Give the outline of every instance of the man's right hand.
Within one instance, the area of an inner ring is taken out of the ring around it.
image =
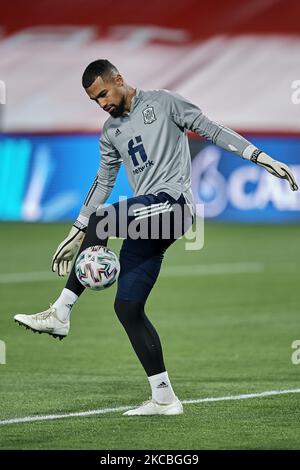
[[[60,276],[66,276],[70,272],[72,264],[73,259],[79,248],[82,242],[85,235],[83,231],[73,225],[68,235],[59,245],[53,257],[52,264],[52,271],[57,273]]]

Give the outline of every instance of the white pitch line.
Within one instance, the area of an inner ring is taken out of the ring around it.
[[[269,391],[254,393],[237,395],[221,397],[216,397],[200,399],[192,400],[186,400],[181,403],[188,404],[193,404],[211,402],[223,401],[227,401],[249,399],[253,398],[264,397],[280,395],[298,393],[300,393],[300,389],[291,389],[287,390],[277,390]]]
[[[0,284],[10,284],[21,283],[40,282],[57,281],[61,279],[55,273],[47,272],[25,272],[2,274],[0,274]]]
[[[0,420],[0,425],[4,425],[22,423],[42,421],[61,419],[76,417],[86,417],[88,416],[105,414],[114,412],[125,411],[133,408],[138,405],[132,405],[130,406],[126,406],[111,408],[107,408],[91,410],[84,412],[76,412],[57,414],[49,415],[33,416],[29,417]],[[300,393],[300,389],[291,389],[289,390],[277,390],[254,393],[220,397],[213,397],[191,400],[183,400],[182,404],[197,404],[211,402],[242,400],[246,399],[257,398]]]
[[[187,265],[167,266],[163,268],[160,274],[161,277],[170,277],[193,276],[197,275],[201,276],[227,274],[234,274],[260,272],[264,270],[264,264],[259,262],[239,262],[235,263],[223,263],[205,264]],[[0,274],[0,284],[30,283],[31,282],[41,282],[58,281],[61,279],[54,273],[46,271],[47,272],[30,272],[16,273]]]

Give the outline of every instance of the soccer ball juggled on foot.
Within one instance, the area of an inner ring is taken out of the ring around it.
[[[118,278],[120,271],[120,264],[117,255],[110,249],[104,246],[97,245],[86,249],[80,253],[76,261],[75,268],[76,275],[81,284],[85,287],[91,288],[93,290],[102,290],[111,286]]]

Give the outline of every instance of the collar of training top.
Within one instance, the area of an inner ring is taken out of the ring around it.
[[[136,89],[136,93],[133,97],[131,101],[130,112],[132,112],[135,108],[140,100],[142,96],[141,95],[141,90],[137,88]]]

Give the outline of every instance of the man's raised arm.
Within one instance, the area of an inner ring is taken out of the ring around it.
[[[194,132],[206,138],[218,146],[239,156],[263,167],[274,176],[288,180],[291,191],[298,191],[298,186],[290,168],[285,164],[274,159],[256,147],[243,137],[234,131],[211,120],[202,113],[201,109],[178,94],[172,92],[164,91],[164,104],[167,108],[173,120],[178,125]]]

